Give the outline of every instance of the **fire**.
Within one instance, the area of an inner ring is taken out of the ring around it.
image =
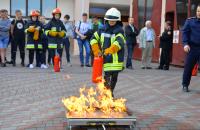
[[[79,89],[80,96],[78,97],[72,96],[68,98],[63,98],[62,101],[64,105],[67,110],[67,117],[73,114],[75,114],[79,116],[85,116],[89,114],[101,112],[105,115],[109,115],[112,113],[122,113],[127,111],[126,106],[126,99],[122,98],[118,99],[113,99],[111,91],[105,87],[103,82],[99,82],[101,83],[98,83],[96,89],[95,89],[92,87],[88,88],[84,87]]]

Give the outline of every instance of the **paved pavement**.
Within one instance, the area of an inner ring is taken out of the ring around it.
[[[91,68],[80,68],[78,62],[78,57],[73,57],[73,67],[67,67],[64,60],[64,64],[62,72],[58,73],[54,73],[52,69],[42,70],[38,68],[31,70],[27,68],[22,68],[19,64],[16,68],[11,66],[4,68],[0,68],[0,130],[64,130],[67,125],[65,117],[65,111],[61,102],[62,97],[65,97],[78,94],[78,89],[83,86],[95,86],[91,82]],[[192,78],[191,91],[190,93],[183,93],[180,88],[181,84],[182,68],[171,67],[170,71],[150,70],[140,70],[140,62],[134,60],[135,70],[126,70],[119,75],[119,81],[116,86],[115,95],[118,97],[123,97],[128,100],[127,104],[137,118],[137,130],[200,130],[200,83],[199,76]],[[158,65],[154,64],[154,68]]]

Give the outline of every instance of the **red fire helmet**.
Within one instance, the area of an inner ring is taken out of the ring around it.
[[[53,15],[56,14],[61,14],[61,10],[59,8],[55,8],[52,13]]]
[[[40,14],[39,15],[38,11],[34,10],[30,12],[30,16],[39,16]]]

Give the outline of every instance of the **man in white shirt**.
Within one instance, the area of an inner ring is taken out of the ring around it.
[[[84,62],[83,47],[84,46],[86,51],[85,66],[87,67],[91,67],[89,63],[90,54],[90,50],[89,39],[88,40],[86,35],[85,34],[91,29],[91,25],[88,21],[87,23],[87,17],[88,19],[87,13],[83,13],[82,17],[82,21],[79,21],[76,26],[76,32],[78,36],[77,37],[78,44],[79,48],[80,58],[81,67],[84,67]]]

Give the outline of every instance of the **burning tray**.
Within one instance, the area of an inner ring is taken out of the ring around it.
[[[65,107],[66,111],[66,115],[68,126],[68,130],[72,130],[73,125],[74,126],[92,126],[96,128],[100,126],[105,130],[106,130],[107,127],[125,126],[129,126],[129,129],[134,129],[136,122],[136,117],[132,116],[132,112],[127,108],[126,103],[126,99],[122,98],[118,98],[114,99],[112,96],[112,92],[107,88],[105,87],[103,81],[102,83],[98,83],[96,88],[92,87],[88,88],[84,87],[79,89],[80,96],[71,96],[67,98],[63,98],[62,101]],[[122,129],[125,130],[125,128]]]
[[[99,111],[97,112],[96,112],[88,114],[84,114],[80,115],[75,113],[69,113],[66,115],[68,127],[68,130],[72,130],[73,127],[78,126],[86,126],[90,127],[91,126],[97,128],[97,127],[101,127],[105,130],[106,130],[107,127],[123,127],[128,126],[130,130],[133,130],[135,128],[136,124],[136,117],[132,116],[129,112],[120,112],[122,113],[116,112],[112,112],[108,114],[105,114]]]

